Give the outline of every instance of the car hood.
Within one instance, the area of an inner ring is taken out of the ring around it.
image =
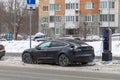
[[[23,51],[25,52],[28,51],[26,52],[31,52],[36,50],[36,48],[30,48]]]

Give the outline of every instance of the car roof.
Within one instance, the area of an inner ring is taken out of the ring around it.
[[[86,43],[80,40],[72,39],[54,39],[50,40],[47,41],[60,41],[61,43],[61,41],[69,43],[82,44],[86,44]]]

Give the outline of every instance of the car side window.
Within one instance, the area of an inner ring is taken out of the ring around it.
[[[43,44],[39,45],[39,48],[43,49],[44,48],[50,47],[51,43],[52,42],[44,42],[46,43],[41,43]]]
[[[57,41],[53,41],[51,44],[51,47],[59,47],[67,45],[68,44],[66,44],[62,42]]]

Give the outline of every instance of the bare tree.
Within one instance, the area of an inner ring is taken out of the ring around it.
[[[2,32],[10,31],[8,30],[12,29],[8,27],[8,25],[11,26],[12,17],[9,15],[11,15],[11,11],[8,15],[8,11],[7,11],[4,3],[2,2],[0,2],[0,28]],[[4,31],[3,30],[2,28],[4,28]]]
[[[19,32],[19,30],[23,22],[23,18],[24,18],[26,12],[26,8],[25,1],[23,0],[8,0],[7,2],[3,2],[4,4],[3,3],[5,11],[6,14],[2,14],[2,16],[6,16],[4,18],[4,20],[5,18],[4,23],[5,21],[8,26],[9,31],[13,33],[14,35],[14,37],[12,38],[17,39],[17,36]]]
[[[26,11],[26,6],[24,2],[24,0],[13,0],[14,2],[14,39],[17,39],[17,36],[19,32],[20,28],[23,23],[23,21]]]
[[[17,35],[20,33],[24,33],[28,34],[29,32],[29,12],[26,8],[26,5],[25,0],[7,0],[6,2],[3,0],[4,1],[0,2],[0,18],[1,16],[0,21],[0,30],[2,31],[1,29],[3,25],[4,30],[4,34],[6,32],[11,32],[13,35],[13,39],[17,40],[15,39],[17,39]],[[32,19],[32,34],[35,34],[38,30],[38,7],[34,12],[33,10]]]

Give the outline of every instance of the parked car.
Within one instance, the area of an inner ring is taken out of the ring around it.
[[[34,37],[33,40],[34,41],[38,41],[36,42],[42,41],[46,41],[47,40],[47,36],[44,34],[40,32],[37,32]]]
[[[114,41],[119,41],[120,39],[120,33],[116,33],[112,34],[112,35],[111,39]]]
[[[40,44],[34,48],[28,49],[23,52],[22,57],[22,61],[25,63],[40,63],[38,62],[45,63],[55,63],[60,65],[61,66],[66,66],[73,63],[79,63],[77,62],[84,64],[88,64],[86,63],[91,62],[93,61],[95,56],[94,54],[94,50],[92,46],[90,46],[87,44],[79,40],[67,39],[56,39],[54,40],[49,40],[44,42]]]
[[[5,57],[5,49],[3,45],[1,43],[0,46],[0,60],[4,55]]]
[[[39,35],[41,36],[37,36],[33,38],[33,41],[38,41],[36,42],[43,41],[47,40],[47,39],[45,35]]]

